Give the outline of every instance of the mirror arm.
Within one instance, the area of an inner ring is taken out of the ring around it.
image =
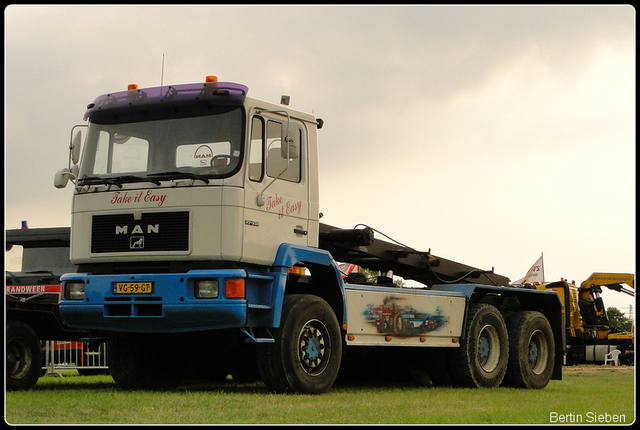
[[[257,201],[256,202],[259,207],[263,207],[266,202],[265,199],[263,195],[267,188],[268,188],[277,180],[284,174],[289,167],[290,160],[287,157],[287,162],[285,168],[274,178],[272,180],[260,193],[257,197]]]

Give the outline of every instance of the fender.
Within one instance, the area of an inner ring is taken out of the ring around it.
[[[336,287],[328,286],[328,295],[325,299],[333,308],[336,315],[342,326],[347,323],[346,310],[346,299],[341,274],[332,256],[328,251],[320,249],[291,244],[282,244],[279,248],[272,268],[275,275],[272,294],[273,313],[273,327],[278,327],[280,323],[285,291],[289,269],[300,261],[311,268],[312,276],[321,278]],[[322,270],[313,270],[313,266],[320,268]]]

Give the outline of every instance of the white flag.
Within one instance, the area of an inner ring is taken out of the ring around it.
[[[517,281],[513,281],[510,285],[518,285],[538,283],[544,283],[544,276],[543,255],[541,254],[540,258],[533,264],[525,276]]]

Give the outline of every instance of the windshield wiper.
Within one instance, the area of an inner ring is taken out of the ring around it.
[[[138,176],[130,175],[122,175],[124,176],[112,177],[111,178],[97,177],[98,176],[80,178],[79,181],[82,181],[82,185],[93,185],[105,183],[117,186],[122,189],[122,183],[145,182],[151,182],[158,186],[162,184],[159,181],[151,179]]]
[[[146,176],[151,177],[162,177],[162,179],[170,180],[175,179],[193,179],[202,181],[209,185],[209,181],[210,182],[208,178],[204,176],[188,172],[172,171],[168,171],[170,172],[165,172],[150,174]]]
[[[82,185],[91,185],[106,184],[118,186],[120,188],[122,188],[122,184],[112,179],[108,178],[104,178],[95,176],[89,177],[78,178],[78,183]]]
[[[150,182],[156,185],[161,185],[160,181],[152,179],[149,179],[149,177],[143,177],[131,175],[124,175],[126,176],[121,176],[113,179],[115,179],[115,180],[123,183],[125,182],[129,183],[138,182]]]

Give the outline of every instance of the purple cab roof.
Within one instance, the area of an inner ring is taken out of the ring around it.
[[[95,122],[119,122],[144,120],[151,111],[158,113],[179,109],[183,110],[185,115],[193,115],[204,114],[199,112],[214,105],[239,106],[243,105],[249,87],[236,83],[208,82],[202,83],[185,84],[129,90],[99,96],[88,105],[83,119],[91,118]]]

